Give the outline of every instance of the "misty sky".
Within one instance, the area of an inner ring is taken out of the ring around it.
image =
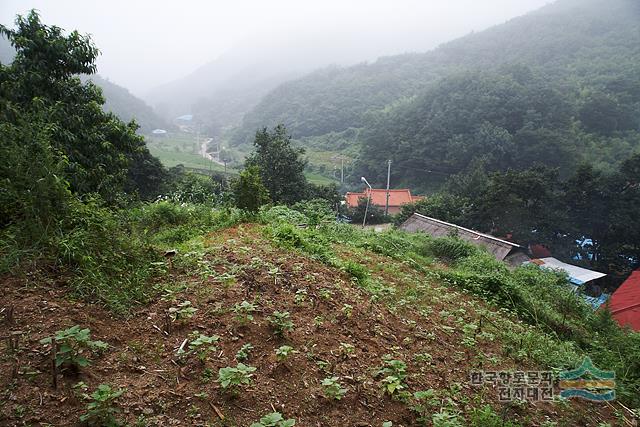
[[[200,1],[196,0],[165,1],[141,0],[110,0],[106,1],[70,0],[0,0],[0,23],[12,24],[16,14],[35,8],[40,11],[45,23],[92,34],[102,54],[98,61],[99,73],[139,94],[163,83],[185,76],[198,67],[215,59],[223,53],[254,46],[264,49],[276,49],[294,41],[305,46],[311,56],[315,47],[322,45],[336,50],[331,62],[345,64],[397,53],[428,50],[445,41],[497,24],[547,4],[549,0],[271,0]]]

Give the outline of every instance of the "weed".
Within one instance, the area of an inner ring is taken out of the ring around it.
[[[286,312],[274,311],[273,314],[268,318],[274,330],[274,333],[279,336],[283,336],[285,332],[290,331],[294,329],[294,325],[290,317],[290,313]]]
[[[282,415],[277,412],[273,412],[260,418],[259,422],[253,423],[249,427],[290,427],[294,426],[296,422],[295,419],[284,419]]]
[[[347,393],[347,389],[343,388],[339,382],[339,377],[333,376],[335,377],[328,377],[322,380],[321,384],[324,392],[325,396],[331,399],[339,400]]]
[[[123,389],[114,390],[108,384],[100,384],[96,390],[90,395],[83,395],[86,399],[91,400],[87,407],[87,412],[80,416],[80,420],[90,425],[110,427],[120,425],[116,418],[119,409],[114,406],[115,401],[124,393]]]
[[[254,348],[251,343],[246,343],[238,350],[235,357],[239,362],[243,362],[247,360],[248,360],[250,351]]]
[[[46,344],[52,344],[55,342],[56,351],[55,356],[55,361],[56,367],[70,368],[75,369],[89,365],[89,359],[84,356],[85,351],[90,353],[94,353],[108,349],[108,345],[104,342],[91,340],[89,328],[81,329],[78,324],[70,328],[56,332],[55,336],[42,339],[39,343]]]

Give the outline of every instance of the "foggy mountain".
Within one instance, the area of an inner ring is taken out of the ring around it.
[[[360,152],[352,180],[365,174],[379,185],[386,177],[386,161],[391,158],[396,166],[391,174],[394,181],[425,190],[436,188],[450,176],[480,165],[483,171],[502,170],[512,167],[525,168],[538,163],[560,168],[562,174],[568,174],[583,161],[591,161],[607,169],[640,148],[640,4],[630,0],[561,0],[539,10],[479,33],[468,35],[424,54],[408,54],[382,58],[373,63],[346,67],[329,67],[281,85],[266,95],[256,107],[245,115],[242,124],[232,135],[231,143],[242,146],[251,142],[256,129],[284,123],[295,139],[317,151],[342,149],[345,145]]]
[[[469,35],[445,44],[434,50],[423,54],[409,54],[382,58],[372,64],[362,64],[351,67],[333,67],[320,70],[294,81],[287,82],[272,91],[251,111],[247,113],[240,128],[233,139],[236,144],[248,143],[256,128],[284,123],[296,138],[343,131],[351,127],[362,127],[366,112],[384,109],[395,101],[419,94],[437,79],[457,71],[475,69],[494,69],[502,65],[516,63],[559,73],[564,79],[601,69],[598,64],[606,60],[609,68],[623,67],[619,60],[634,65],[625,50],[625,58],[618,58],[621,47],[637,53],[639,48],[638,3],[627,0],[604,1],[600,0],[561,0],[556,3],[482,32]]]
[[[106,101],[104,105],[104,110],[115,113],[122,121],[129,122],[134,118],[140,127],[139,132],[146,134],[150,133],[153,129],[160,128],[167,129],[173,127],[171,123],[158,115],[153,109],[142,100],[130,93],[127,89],[116,84],[98,75],[92,75],[88,79],[101,88]]]

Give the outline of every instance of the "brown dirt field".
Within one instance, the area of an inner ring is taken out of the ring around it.
[[[384,421],[393,421],[393,426],[417,426],[416,415],[406,404],[382,394],[375,372],[382,364],[382,355],[390,354],[408,364],[407,386],[410,391],[433,389],[443,392],[440,399],[452,398],[452,404],[463,413],[489,402],[509,417],[528,425],[540,425],[547,420],[557,421],[559,425],[595,425],[604,420],[616,423],[609,408],[583,402],[572,402],[565,408],[550,403],[521,406],[499,405],[492,388],[474,389],[468,383],[469,370],[483,363],[477,356],[501,355],[501,344],[494,340],[479,341],[475,347],[462,346],[463,335],[452,311],[466,306],[465,317],[472,318],[482,302],[457,292],[450,303],[435,302],[426,316],[409,306],[394,311],[386,301],[375,301],[346,274],[295,252],[273,247],[256,226],[243,225],[211,234],[206,239],[207,253],[200,262],[207,274],[197,274],[193,270],[177,268],[162,281],[163,287],[180,290],[139,308],[126,318],[117,318],[99,306],[71,300],[62,283],[42,281],[27,277],[3,277],[1,308],[14,307],[13,323],[0,323],[0,336],[18,336],[17,349],[9,349],[7,340],[0,346],[0,425],[76,425],[87,404],[72,387],[81,380],[93,391],[101,383],[126,389],[118,401],[121,419],[132,425],[248,426],[274,409],[295,420],[297,426],[381,426]],[[91,329],[92,338],[107,342],[110,347],[103,355],[91,357],[91,364],[74,376],[57,376],[58,387],[53,389],[49,348],[38,341],[75,324]],[[236,365],[235,354],[245,342],[254,345],[246,364],[256,367],[252,383],[234,396],[224,391],[216,381],[219,368]],[[203,363],[192,355],[182,360],[175,352],[192,331],[221,336],[215,352]],[[281,337],[275,336],[267,317],[276,310],[290,312],[295,328]],[[418,276],[408,266],[396,265],[403,276],[381,270],[372,274],[401,288]],[[321,380],[336,375],[347,392],[342,401],[330,400],[323,395]],[[188,299],[197,310],[193,317],[184,321],[166,322],[168,309]],[[245,299],[257,305],[253,321],[242,326],[231,309]],[[285,343],[298,351],[283,362],[276,361],[274,350]],[[389,258],[368,253],[372,264],[394,264]],[[494,369],[514,367],[513,361],[500,357]],[[354,346],[353,355],[340,350],[342,342]],[[416,355],[429,354],[430,360],[417,361]],[[455,382],[460,390],[445,394]],[[300,301],[300,289],[307,293],[304,301]],[[142,418],[146,424],[134,424]]]

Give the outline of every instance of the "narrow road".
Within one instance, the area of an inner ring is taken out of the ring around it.
[[[200,155],[205,158],[213,162],[224,166],[224,163],[218,160],[214,159],[212,155],[207,152],[207,148],[209,143],[214,139],[212,138],[207,138],[201,143],[200,150]]]

